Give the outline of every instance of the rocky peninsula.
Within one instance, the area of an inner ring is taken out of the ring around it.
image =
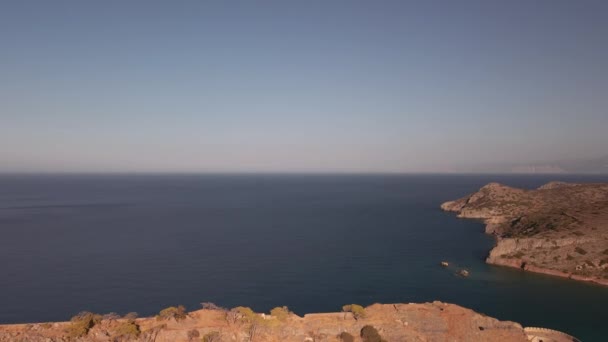
[[[478,191],[462,198],[441,204],[443,210],[458,213],[458,217],[484,220],[486,233],[495,235],[497,241],[496,245],[491,251],[485,262],[491,264],[512,267],[527,271],[541,273],[601,284],[608,285],[608,184],[580,184],[557,182],[551,182],[533,190],[527,190],[515,188],[496,183],[487,184]]]
[[[573,337],[556,331],[539,328],[524,328],[518,323],[498,320],[456,305],[439,302],[418,304],[375,304],[364,308],[355,304],[344,306],[343,312],[307,314],[300,318],[285,307],[273,309],[270,314],[258,314],[248,308],[240,307],[229,310],[213,306],[187,313],[183,307],[171,307],[163,310],[155,317],[137,318],[132,314],[122,317],[115,314],[99,315],[85,312],[74,317],[70,322],[0,325],[0,341],[57,342],[77,341],[96,342],[132,341],[153,342],[201,341],[208,342],[231,341],[304,342],[332,341],[339,342],[451,341],[486,341],[523,342],[539,338],[545,341],[577,341]]]

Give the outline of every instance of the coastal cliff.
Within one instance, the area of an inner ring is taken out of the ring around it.
[[[70,322],[0,325],[0,341],[58,342],[71,341],[103,342],[116,341],[153,341],[157,342],[182,341],[265,341],[269,342],[336,341],[501,341],[523,342],[540,335],[548,341],[573,341],[572,337],[562,333],[542,328],[524,328],[518,323],[498,320],[456,305],[439,302],[418,304],[376,304],[350,312],[308,314],[300,317],[283,308],[272,311],[270,315],[257,314],[247,308],[227,310],[219,308],[205,309],[177,315],[164,317],[163,312],[157,317],[131,319],[110,316],[80,315],[80,320]]]
[[[484,220],[486,233],[496,236],[497,244],[490,252],[485,262],[491,264],[519,268],[523,270],[608,285],[608,184],[580,184],[557,182],[551,182],[533,190],[518,189],[496,183],[488,184],[475,193],[456,200],[443,203],[440,207],[444,210],[458,213],[458,217]]]

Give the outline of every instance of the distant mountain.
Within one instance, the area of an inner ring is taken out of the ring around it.
[[[457,167],[453,169],[455,172],[490,173],[506,173],[529,174],[561,174],[568,173],[591,174],[608,174],[608,155],[600,158],[588,159],[579,159],[530,163],[503,163],[481,164]]]
[[[511,173],[541,173],[545,174],[550,173],[569,173],[561,167],[557,165],[519,165],[511,168]]]
[[[547,163],[516,165],[511,168],[511,172],[516,173],[584,173],[601,174],[608,173],[608,156],[595,159],[559,161]]]

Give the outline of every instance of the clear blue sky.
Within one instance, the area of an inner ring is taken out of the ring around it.
[[[4,1],[0,5],[0,171],[149,171],[154,172],[283,171],[408,172],[456,170],[464,165],[596,157],[608,153],[608,1],[129,1]]]

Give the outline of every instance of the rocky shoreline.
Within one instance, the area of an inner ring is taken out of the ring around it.
[[[344,342],[419,341],[486,341],[525,342],[539,337],[547,341],[577,341],[572,337],[561,332],[540,328],[524,328],[518,323],[498,320],[456,305],[439,302],[418,304],[375,304],[364,308],[355,304],[345,306],[342,312],[307,314],[300,318],[284,307],[273,309],[270,314],[258,314],[248,308],[240,307],[228,310],[214,306],[186,313],[182,306],[163,309],[156,317],[135,318],[132,314],[122,317],[115,314],[101,315],[82,313],[74,317],[70,322],[0,325],[0,341],[57,342],[77,341],[88,342],[150,341],[159,342],[198,341],[215,342],[226,341],[307,342],[326,341]]]
[[[552,182],[533,190],[518,189],[495,183],[491,183],[483,187],[477,192],[456,200],[443,203],[441,207],[444,211],[456,212],[460,218],[481,219],[486,225],[485,232],[496,236],[496,245],[490,252],[486,260],[488,264],[510,267],[532,272],[573,279],[608,286],[608,184],[579,184]]]

